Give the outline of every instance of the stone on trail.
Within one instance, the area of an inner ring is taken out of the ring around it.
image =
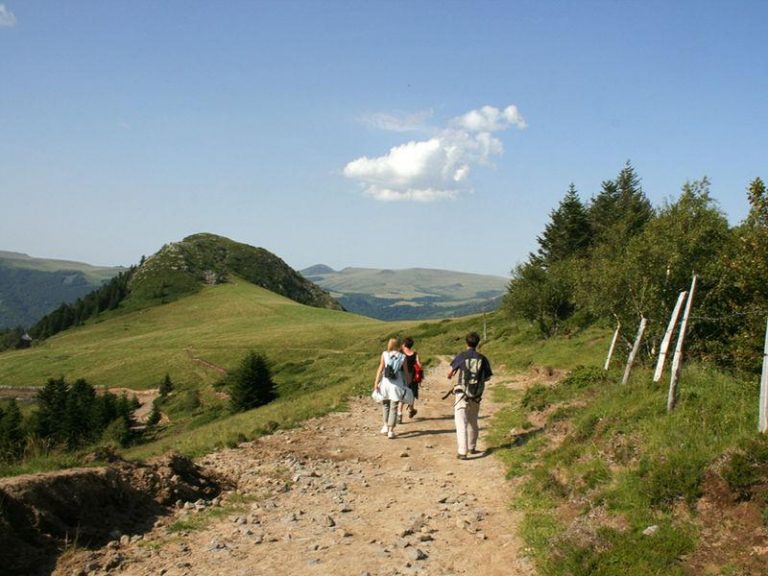
[[[424,560],[428,558],[427,554],[421,550],[417,548],[410,548],[407,553],[409,558],[415,561],[419,561]]]

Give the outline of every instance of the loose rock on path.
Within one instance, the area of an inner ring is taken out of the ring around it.
[[[520,515],[509,508],[513,488],[504,478],[504,467],[491,454],[481,454],[464,461],[457,460],[451,399],[439,400],[448,387],[446,362],[428,372],[417,403],[418,415],[397,426],[395,440],[381,434],[381,408],[368,398],[352,399],[349,410],[306,421],[302,426],[206,456],[197,463],[230,479],[236,487],[218,499],[179,506],[173,516],[159,520],[151,531],[142,535],[123,535],[101,550],[68,552],[60,560],[54,574],[71,576],[109,574],[182,576],[201,575],[295,575],[373,576],[417,574],[426,576],[475,575],[533,575],[534,569],[524,554],[517,532]],[[482,403],[480,449],[493,407],[488,393]],[[499,376],[490,387],[503,385]]]

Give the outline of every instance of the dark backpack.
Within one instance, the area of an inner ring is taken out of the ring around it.
[[[479,401],[484,391],[486,376],[485,371],[484,358],[481,356],[465,357],[461,370],[461,379],[460,384],[465,397],[469,399]]]
[[[384,377],[388,379],[389,380],[393,380],[397,378],[397,374],[395,370],[391,364],[387,363],[386,362],[384,369]]]
[[[402,368],[404,359],[404,355],[400,354],[396,354],[394,355],[390,355],[385,362],[384,371],[384,377],[391,381],[398,378],[398,373]]]

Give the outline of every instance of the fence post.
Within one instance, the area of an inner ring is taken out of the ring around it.
[[[688,292],[684,291],[679,294],[677,302],[674,308],[661,344],[655,372],[653,378],[653,382],[657,383],[661,378],[672,334],[685,298]]]
[[[678,383],[682,366],[682,353],[684,340],[695,291],[697,277],[694,273],[683,316],[681,323],[673,359],[667,406],[667,411],[670,412],[674,409],[677,399],[677,391]]]
[[[759,411],[759,432],[764,433],[768,432],[768,323],[767,323],[764,349],[764,353],[761,377],[760,382]]]
[[[640,323],[634,344],[629,356],[622,381],[622,385],[627,384],[633,364],[640,347],[640,345],[647,321],[646,317],[642,317]]]
[[[604,370],[608,370],[617,339],[620,331],[621,324],[619,322],[615,331],[613,335],[604,367]]]

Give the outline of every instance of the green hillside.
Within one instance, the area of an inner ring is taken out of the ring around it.
[[[506,289],[507,279],[501,277],[423,268],[392,270],[348,267],[338,272],[325,265],[317,265],[300,271],[304,276],[330,292],[347,310],[376,318],[387,320],[445,318],[462,316],[496,309]]]
[[[233,368],[248,349],[260,349],[281,366],[296,362],[308,365],[317,358],[337,355],[363,338],[380,334],[385,331],[379,322],[342,312],[300,305],[236,277],[231,277],[229,283],[203,287],[198,293],[162,306],[157,306],[122,314],[109,313],[100,317],[100,321],[59,334],[30,349],[0,354],[0,385],[27,386],[42,385],[48,377],[85,378],[95,386],[123,386],[137,389],[155,387],[165,374],[191,385],[210,384],[221,378],[221,371],[207,366],[206,362],[225,369]]]
[[[106,281],[118,274],[123,269],[116,267],[97,267],[79,262],[34,258],[27,255],[13,252],[0,251],[0,329],[21,325],[27,327],[31,325],[63,302],[70,303],[89,293]]]

